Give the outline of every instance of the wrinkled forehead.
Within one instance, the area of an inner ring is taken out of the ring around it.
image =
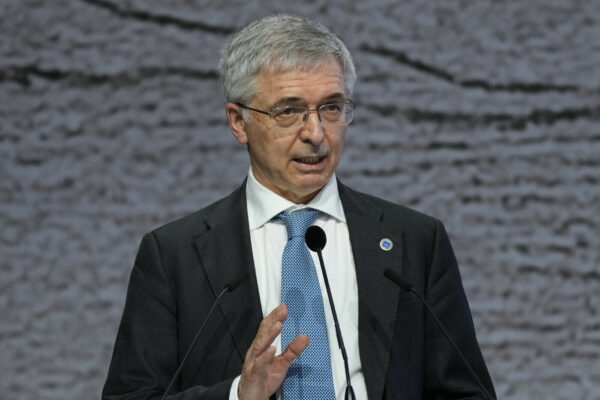
[[[261,68],[261,72],[285,72],[293,70],[296,70],[304,72],[313,72],[324,65],[334,61],[339,68],[341,76],[342,73],[342,67],[339,61],[334,55],[317,55],[312,57],[308,56],[301,59],[295,58],[294,59],[281,56],[277,53],[265,68]]]
[[[332,55],[328,55],[318,59],[305,61],[300,63],[296,61],[292,62],[282,58],[276,58],[270,62],[266,68],[261,68],[254,74],[253,79],[256,86],[261,79],[258,79],[267,75],[278,75],[282,76],[288,73],[298,72],[307,73],[315,73],[322,68],[331,65],[336,65],[336,73],[342,86],[346,93],[345,81],[345,77],[341,66],[338,60]],[[261,89],[257,86],[256,89]]]

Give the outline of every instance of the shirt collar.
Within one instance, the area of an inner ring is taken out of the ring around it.
[[[342,222],[346,222],[346,220],[339,195],[337,181],[334,173],[329,181],[309,203],[305,204],[296,204],[276,194],[257,181],[253,173],[252,168],[250,168],[246,185],[246,192],[249,223],[249,229],[252,230],[260,228],[278,214],[283,211],[290,212],[306,208],[310,208],[318,210]]]

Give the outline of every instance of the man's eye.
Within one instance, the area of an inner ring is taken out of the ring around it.
[[[331,103],[333,104],[327,104],[322,107],[323,110],[327,112],[337,112],[341,111],[342,108],[341,104],[335,103]]]
[[[303,112],[303,109],[296,107],[280,107],[282,108],[277,108],[273,110],[273,113],[274,117],[290,117]]]

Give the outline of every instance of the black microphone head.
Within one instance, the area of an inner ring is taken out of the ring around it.
[[[384,276],[405,291],[408,292],[412,290],[412,285],[407,281],[395,272],[392,270],[388,268],[387,267],[384,271]]]
[[[326,237],[325,233],[322,228],[314,225],[307,229],[305,236],[305,241],[308,248],[312,251],[317,251],[321,250],[325,247],[326,241]]]
[[[228,282],[225,286],[228,288],[228,292],[232,292],[234,290],[244,281],[245,281],[248,276],[249,275],[245,274],[240,276],[235,277]]]

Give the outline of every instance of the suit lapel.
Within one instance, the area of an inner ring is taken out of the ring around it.
[[[402,247],[402,235],[400,231],[384,223],[382,210],[371,203],[363,197],[340,183],[339,191],[347,221],[356,270],[359,302],[359,349],[362,368],[370,400],[382,398],[393,335],[393,328],[396,315],[399,293],[398,289],[384,277],[383,272],[387,267],[401,273]],[[385,251],[380,248],[380,241],[385,237],[393,242],[391,250]]]
[[[245,277],[244,281],[233,291],[223,296],[220,307],[243,357],[253,339],[262,318],[262,313],[255,272],[249,232],[244,183],[240,188],[222,201],[216,204],[206,219],[207,231],[194,240],[203,268],[214,293],[217,294],[227,285],[238,279]]]

